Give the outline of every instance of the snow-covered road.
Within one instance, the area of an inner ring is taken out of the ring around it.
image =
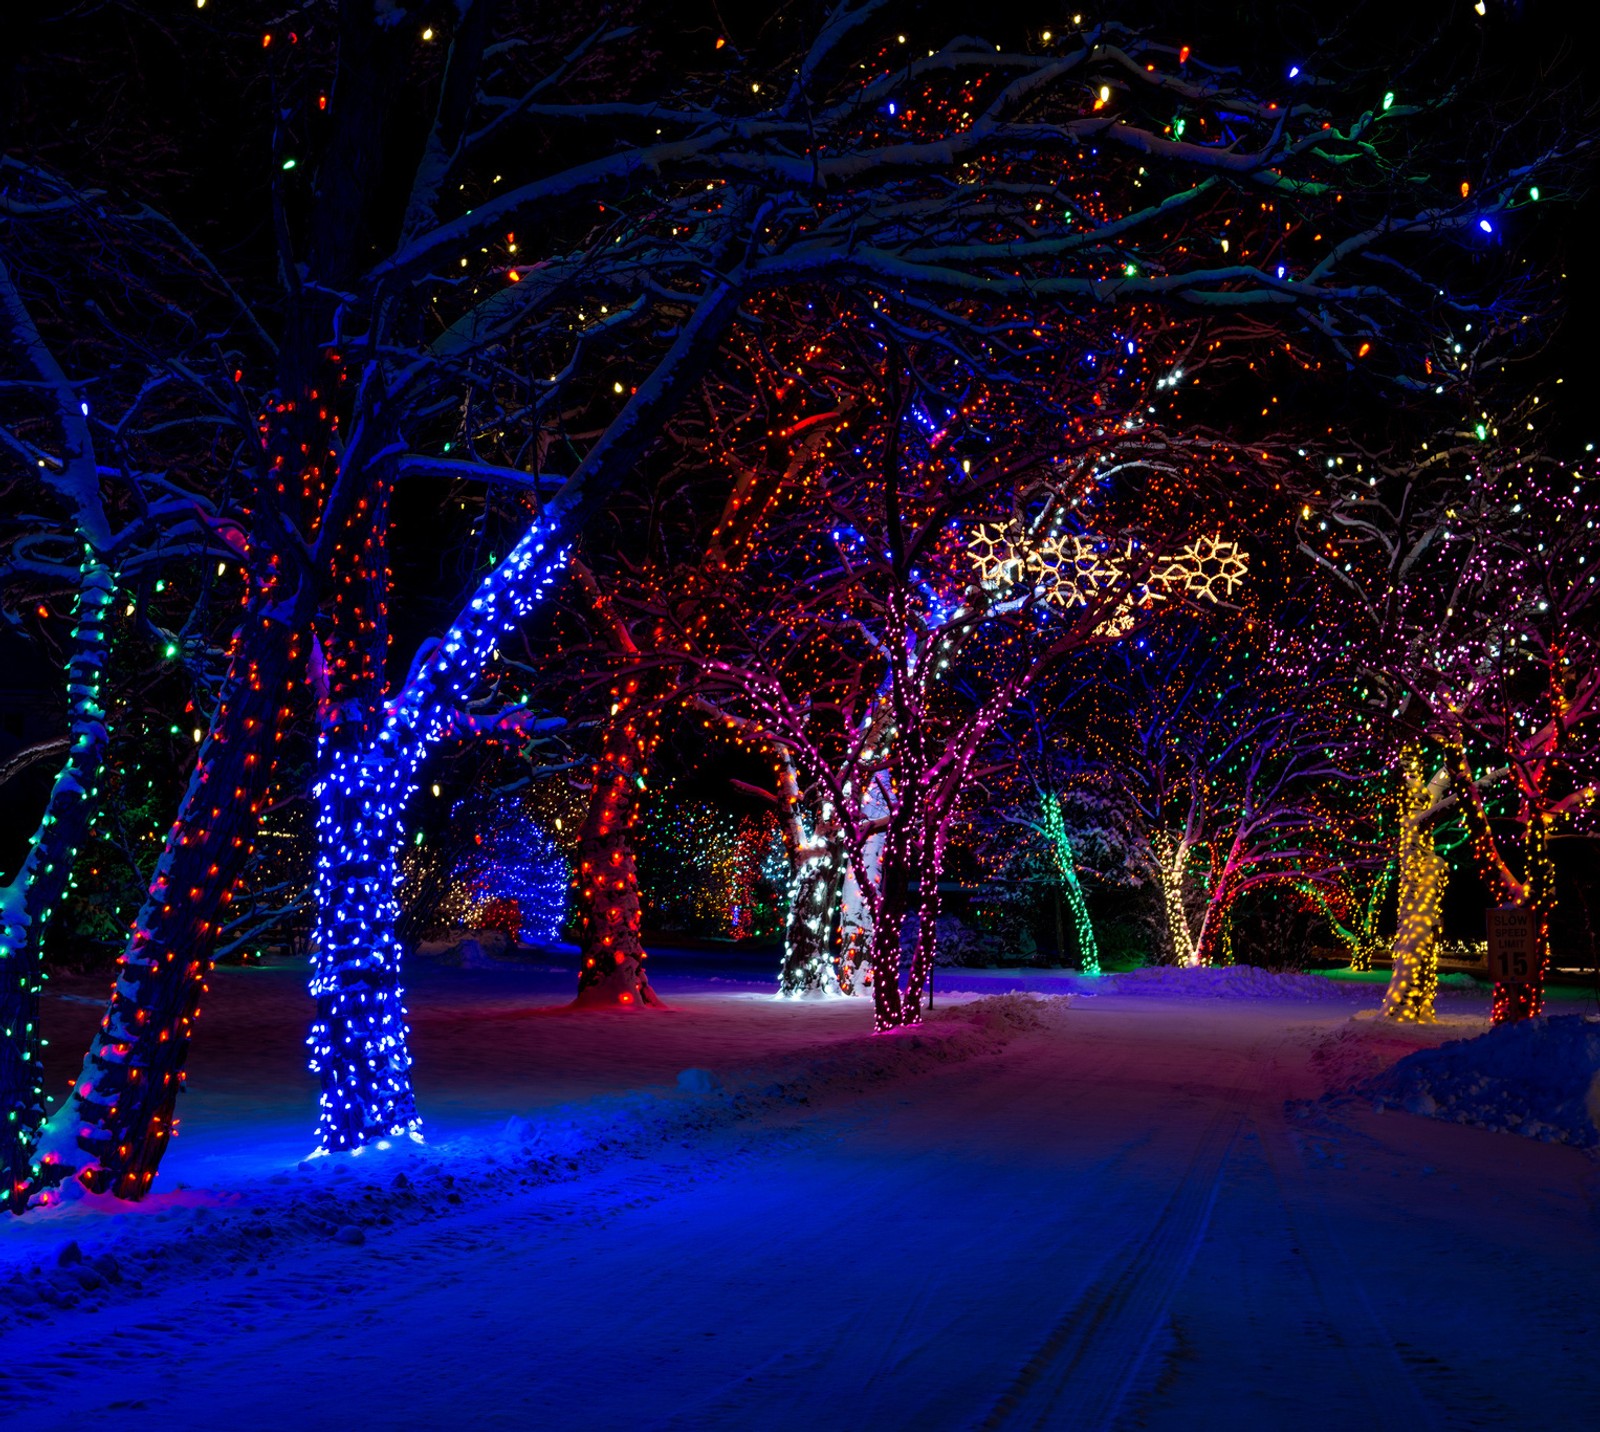
[[[106,1412],[122,1427],[968,1428],[1588,1427],[1593,1425],[1600,1308],[1600,1167],[1576,1150],[1364,1108],[1295,1116],[1283,1104],[1391,1060],[1417,1039],[1350,1020],[1350,1006],[1099,997],[1056,1002],[947,1058],[926,1052],[972,1027],[949,1020],[916,1049],[895,1050],[866,1073],[847,1058],[806,1082],[774,1085],[740,1118],[716,1117],[575,1158],[564,1176],[434,1205],[428,1216],[370,1220],[359,1247],[314,1235],[198,1243],[186,1265],[187,1205],[172,1210],[165,1254],[123,1258],[139,1277],[76,1308],[32,1307],[0,1336],[0,1421],[76,1429]],[[322,1167],[257,1189],[262,1222],[281,1226],[274,1201],[353,1178]],[[816,1036],[846,1052],[838,1005],[815,1007]],[[56,1224],[92,1254],[103,1216]],[[358,1172],[387,1188],[410,1153]],[[200,1217],[247,1222],[251,1197]]]

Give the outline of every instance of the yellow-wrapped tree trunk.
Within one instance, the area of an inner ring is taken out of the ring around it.
[[[1381,1011],[1385,1017],[1401,1021],[1433,1022],[1437,983],[1437,951],[1448,866],[1435,849],[1434,826],[1448,786],[1448,773],[1442,769],[1430,780],[1425,779],[1421,749],[1409,745],[1401,755],[1400,766],[1404,789],[1399,833],[1397,926],[1392,949],[1393,971]]]

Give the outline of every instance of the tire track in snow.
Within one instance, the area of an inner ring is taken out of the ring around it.
[[[1060,1042],[1083,1016],[1063,1004],[1041,1011],[1042,1027],[997,1053],[945,1071],[919,1084],[914,1100],[891,1088],[864,1102],[850,1114],[849,1124],[866,1127],[881,1156],[893,1160],[894,1199],[880,1186],[874,1196],[918,1228],[918,1206],[948,1207],[971,1198],[971,1171],[963,1151],[986,1157],[974,1135],[1048,1088],[1060,1073]],[[810,1329],[815,1341],[803,1350],[811,1375],[835,1379],[839,1397],[852,1411],[832,1425],[870,1428],[904,1425],[914,1416],[935,1427],[956,1425],[939,1392],[906,1392],[909,1368],[950,1334],[964,1310],[952,1302],[948,1268],[942,1261],[949,1243],[934,1243],[925,1256],[915,1252],[920,1234],[902,1229],[899,1245],[904,1253],[890,1289],[881,1289],[844,1305],[836,1325]],[[793,1395],[794,1351],[716,1380],[653,1427],[694,1429],[746,1427],[752,1402],[783,1406]],[[1105,1089],[1130,1076],[1134,1059],[1121,1044],[1106,1043],[1097,1061],[1051,1095],[1052,1112],[1066,1120],[1069,1110],[1092,1111]],[[1087,1209],[1110,1194],[1116,1168],[1144,1149],[1147,1139],[1135,1139],[1074,1170],[1074,1194]],[[1079,1280],[1086,1283],[1103,1264],[1103,1257],[1090,1268],[1074,1265]],[[886,1407],[880,1393],[887,1386],[901,1389],[897,1403]],[[842,1122],[833,1126],[836,1136],[846,1131]]]
[[[1372,1427],[1380,1429],[1429,1429],[1438,1426],[1436,1416],[1405,1366],[1394,1338],[1383,1323],[1331,1223],[1323,1200],[1281,1120],[1271,1123],[1259,1119],[1254,1122],[1259,1144],[1279,1194],[1283,1220],[1300,1254],[1301,1271],[1346,1354],[1350,1386],[1360,1391]],[[1321,1250],[1322,1256],[1316,1259],[1311,1250]]]
[[[1178,1185],[1162,1207],[1147,1238],[1127,1241],[1110,1251],[1104,1263],[1109,1265],[1059,1322],[1014,1378],[981,1426],[985,1428],[1062,1426],[1057,1409],[1067,1402],[1071,1427],[1085,1431],[1110,1427],[1145,1365],[1154,1344],[1166,1325],[1173,1298],[1188,1273],[1211,1219],[1228,1155],[1244,1121],[1244,1109],[1236,1104],[1219,1109],[1206,1125]]]
[[[997,1105],[1010,1105],[1021,1091],[1038,1091],[1059,1070],[1059,1042],[1071,1029],[1063,1007],[1052,1011],[1033,1042],[1010,1046],[1001,1060],[989,1060],[989,1079],[959,1078],[959,1082],[948,1081],[938,1105],[941,1118],[953,1127],[982,1127]],[[908,1332],[920,1322],[937,1293],[931,1264],[922,1264],[914,1291],[900,1304],[893,1330],[886,1336],[875,1310],[854,1318],[839,1341],[838,1350],[876,1343],[878,1351],[871,1369],[857,1374],[863,1388],[869,1388],[919,1351],[907,1343]],[[1108,1048],[1098,1068],[1060,1096],[1082,1108],[1092,1104],[1102,1089],[1126,1077],[1131,1062],[1124,1050]],[[930,1171],[917,1179],[924,1197],[936,1181],[961,1182],[960,1170],[939,1168],[941,1152],[929,1151],[919,1159]],[[1080,1177],[1108,1178],[1112,1169],[1126,1162],[1140,1145],[1117,1148],[1095,1168],[1082,1170]],[[1113,1241],[1095,1262],[1094,1275],[1123,1256],[1126,1247]]]

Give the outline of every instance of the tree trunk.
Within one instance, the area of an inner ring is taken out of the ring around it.
[[[1351,970],[1358,972],[1369,972],[1374,968],[1377,955],[1384,949],[1384,943],[1377,930],[1389,884],[1394,876],[1395,862],[1391,860],[1373,882],[1353,939],[1349,943],[1351,954]]]
[[[1059,798],[1051,791],[1042,798],[1043,821],[1060,880],[1055,892],[1054,905],[1058,958],[1066,958],[1061,902],[1064,894],[1072,916],[1077,952],[1082,973],[1097,976],[1101,971],[1093,926],[1076,869],[1074,852],[1062,818]]]
[[[1437,980],[1437,948],[1448,865],[1436,852],[1432,823],[1439,796],[1436,783],[1425,782],[1420,751],[1413,747],[1405,750],[1400,761],[1405,790],[1399,831],[1397,927],[1392,948],[1393,970],[1381,1011],[1386,1018],[1409,1022],[1433,1022]]]
[[[637,716],[623,709],[606,729],[601,758],[593,770],[593,795],[580,833],[574,887],[580,922],[581,959],[577,1002],[582,1005],[603,1004],[638,1008],[662,1005],[649,983],[644,964],[647,956],[640,939],[640,908],[635,857],[630,834],[637,820],[637,790],[653,741],[642,730]]]
[[[917,931],[910,973],[903,1000],[906,1024],[919,1022],[922,1016],[923,997],[931,977],[937,952],[937,922],[943,906],[939,886],[942,869],[943,848],[937,831],[924,831],[919,865]]]
[[[871,903],[872,926],[869,944],[876,1031],[917,1023],[920,1018],[920,1005],[905,998],[901,991],[902,941],[913,873],[912,858],[915,831],[907,828],[915,818],[903,804],[893,812],[881,849],[875,896]]]
[[[872,892],[882,880],[886,833],[880,830],[868,836],[864,842],[861,857],[868,883],[864,887],[854,861],[846,860],[842,874],[841,929],[837,976],[841,992],[847,995],[862,995],[874,979],[874,917]],[[864,821],[888,817],[889,807],[880,776],[871,776],[860,814]]]
[[[796,852],[796,868],[790,888],[790,903],[786,922],[784,958],[780,977],[780,994],[789,997],[841,993],[832,951],[832,934],[844,877],[839,851],[823,838],[815,838],[815,842]]]
[[[188,1047],[212,965],[212,956],[240,868],[253,850],[257,818],[273,768],[272,748],[289,671],[297,655],[295,634],[307,615],[298,599],[273,604],[261,591],[232,643],[232,656],[212,724],[123,954],[111,999],[70,1097],[45,1124],[40,1142],[41,1181],[52,1184],[73,1173],[91,1190],[136,1200],[147,1194],[166,1144],[177,1130],[174,1112]]]
[[[1364,934],[1350,946],[1351,954],[1350,968],[1352,972],[1371,972],[1375,967],[1377,955],[1386,948],[1382,937],[1374,934]]]
[[[916,1022],[902,1001],[899,980],[902,932],[906,913],[903,900],[885,896],[878,900],[869,937],[868,954],[871,969],[875,1030],[880,1031]],[[886,863],[885,876],[889,874]]]
[[[40,1026],[43,944],[49,916],[66,891],[73,864],[98,807],[98,783],[108,741],[99,692],[106,655],[105,617],[115,589],[111,572],[91,556],[83,563],[67,676],[70,752],[54,783],[43,816],[23,864],[9,885],[0,890],[0,1174],[6,1179],[0,1203],[21,1211],[33,1171],[32,1152],[45,1111]]]
[[[1063,888],[1072,917],[1081,971],[1087,975],[1099,975],[1101,970],[1096,937],[1084,894],[1069,852]],[[1058,930],[1060,921],[1059,903],[1057,909]]]
[[[412,1063],[401,983],[401,945],[397,935],[397,854],[403,838],[403,812],[414,787],[414,763],[396,754],[393,738],[343,751],[334,749],[339,733],[326,734],[318,757],[316,909],[310,989],[317,1010],[310,1037],[310,1067],[322,1080],[317,1146],[324,1152],[349,1149],[386,1136],[417,1135],[420,1125],[410,1075]]]
[[[310,991],[316,1011],[309,1039],[311,1069],[321,1081],[317,1147],[323,1152],[347,1150],[384,1137],[421,1134],[410,1070],[409,1032],[401,982],[402,947],[398,936],[397,865],[405,815],[427,746],[449,723],[418,722],[419,707],[386,702],[388,518],[393,476],[381,461],[361,468],[363,499],[345,520],[345,538],[333,551],[331,621],[325,646],[318,642],[313,670],[321,729],[316,758],[317,855]],[[344,475],[348,481],[357,470],[347,452]]]
[[[1232,925],[1233,896],[1219,891],[1213,898],[1206,913],[1196,947],[1196,963],[1203,967],[1226,966],[1233,964]]]
[[[846,995],[861,995],[867,992],[872,980],[874,919],[867,894],[862,888],[853,869],[846,868],[842,880],[840,949],[835,973],[841,992]],[[881,855],[873,862],[881,873]],[[881,851],[881,837],[873,837],[878,843]]]
[[[1164,916],[1175,963],[1186,967],[1198,964],[1199,956],[1189,927],[1183,892],[1183,880],[1189,849],[1186,842],[1172,843],[1164,832],[1158,832],[1152,846],[1163,899]]]

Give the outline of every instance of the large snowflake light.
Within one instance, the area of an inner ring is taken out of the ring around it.
[[[1136,544],[1076,534],[1052,533],[1036,538],[1018,521],[980,524],[969,539],[968,552],[983,586],[1015,596],[1030,590],[1047,603],[1066,610],[1124,591],[1102,628],[1113,635],[1131,627],[1135,611],[1179,596],[1214,603],[1232,596],[1248,575],[1248,556],[1237,544],[1218,535],[1201,535],[1169,555],[1158,556],[1141,581],[1132,575],[1144,564]]]
[[[1236,543],[1225,540],[1219,536],[1202,535],[1180,550],[1174,557],[1164,560],[1151,575],[1149,586],[1166,594],[1180,592],[1198,600],[1215,602],[1231,596],[1244,581],[1248,571],[1248,557]]]

